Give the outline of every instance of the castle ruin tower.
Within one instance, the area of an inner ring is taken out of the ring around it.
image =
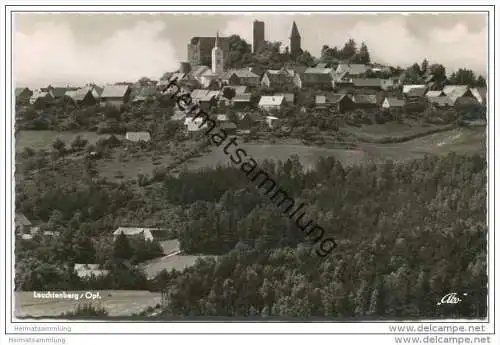
[[[217,34],[214,47],[212,50],[212,72],[217,74],[221,74],[223,71],[223,51],[220,47],[219,42],[219,35],[217,31]]]
[[[300,35],[297,27],[295,22],[294,20],[292,27],[290,39],[290,53],[292,57],[296,57],[301,54],[301,37]]]

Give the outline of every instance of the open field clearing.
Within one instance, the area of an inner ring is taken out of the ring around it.
[[[238,144],[247,151],[248,155],[252,157],[258,162],[268,159],[284,161],[295,154],[299,156],[301,163],[308,169],[313,168],[320,156],[333,156],[340,160],[343,165],[351,165],[372,162],[382,162],[388,160],[401,161],[423,157],[426,154],[446,154],[450,152],[455,152],[464,154],[485,153],[485,141],[486,136],[485,127],[475,127],[473,128],[458,128],[451,130],[432,134],[402,143],[380,144],[360,143],[358,149],[353,150],[317,147],[312,146],[285,144]],[[186,164],[189,169],[196,170],[207,167],[212,167],[231,164],[229,156],[224,153],[222,147],[212,147],[210,152],[192,160]]]
[[[108,134],[98,134],[95,132],[72,132],[40,131],[29,130],[27,131],[22,130],[16,134],[15,143],[16,152],[21,152],[27,147],[35,149],[52,149],[52,143],[58,138],[68,145],[79,135],[80,136],[91,144],[95,144],[100,139],[105,139],[111,136]],[[117,139],[123,136],[116,135]]]
[[[370,143],[378,143],[389,142],[395,138],[402,142],[405,138],[410,139],[420,136],[424,136],[431,133],[438,131],[450,129],[454,125],[436,125],[428,124],[424,125],[416,123],[412,124],[413,123],[387,123],[383,124],[365,125],[361,127],[347,126],[340,128],[345,132],[352,134],[360,141]]]
[[[107,290],[99,291],[101,297],[101,301],[94,301],[95,304],[104,307],[108,312],[110,316],[126,316],[143,311],[150,306],[154,307],[161,302],[161,294],[147,291],[108,290]],[[63,313],[74,311],[78,305],[80,301],[57,299],[37,299],[33,298],[33,292],[16,292],[15,295],[16,300],[15,317],[26,317],[31,316],[35,317],[48,316],[57,316]],[[82,300],[83,303],[88,300]]]

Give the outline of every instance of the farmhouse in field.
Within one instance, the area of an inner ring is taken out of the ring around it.
[[[149,132],[127,132],[126,135],[126,140],[134,142],[149,142],[151,141],[151,137]]]
[[[105,277],[109,275],[110,271],[105,269],[101,269],[99,264],[80,264],[76,263],[78,264],[74,264],[74,271],[77,276],[81,279],[87,279],[92,278]]]
[[[475,98],[470,88],[466,85],[448,85],[443,88],[443,93],[450,98],[454,105],[455,104],[456,104],[459,99],[466,98]]]
[[[109,85],[104,87],[103,91],[100,97],[101,105],[110,105],[118,107],[128,102],[130,98],[131,90],[130,85]]]
[[[29,100],[29,103],[33,105],[38,104],[46,104],[52,101],[54,98],[50,92],[39,90],[34,90],[32,95]]]

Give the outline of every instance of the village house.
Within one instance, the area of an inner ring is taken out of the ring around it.
[[[146,101],[150,101],[155,99],[156,93],[156,87],[154,86],[141,86],[139,87],[134,87],[131,91],[131,102],[136,104],[138,103],[142,103]]]
[[[232,85],[241,85],[251,87],[258,87],[260,83],[260,76],[252,72],[248,69],[238,69],[236,70],[230,70],[225,74],[223,79],[227,84]]]
[[[251,104],[251,96],[253,96],[249,93],[245,94],[237,94],[230,102],[234,109],[238,110],[239,109],[243,109],[250,106]]]
[[[344,94],[329,93],[325,95],[317,95],[315,98],[315,105],[317,109],[327,109],[333,111],[337,113],[344,113],[355,108],[354,101],[350,95]]]
[[[286,104],[291,105],[295,103],[295,94],[293,93],[277,93],[273,95],[276,96],[284,96],[286,103]]]
[[[105,277],[109,275],[110,271],[105,269],[101,269],[100,265],[98,264],[80,264],[76,263],[75,265],[74,263],[74,273],[81,279],[89,279],[94,278]]]
[[[360,77],[366,74],[370,69],[370,67],[366,65],[362,64],[358,64],[340,63],[335,71],[336,76],[337,75],[346,75],[350,77]]]
[[[279,122],[279,118],[272,116],[266,116],[265,121],[269,128],[273,128],[277,127]]]
[[[353,100],[356,108],[359,109],[373,109],[378,107],[377,99],[376,95],[367,95],[357,94],[353,96]]]
[[[382,103],[382,104],[381,108],[389,110],[390,109],[400,109],[404,107],[405,106],[405,102],[403,99],[399,99],[395,97],[386,97]]]
[[[332,74],[332,69],[326,68],[308,68],[302,73],[296,73],[293,79],[296,86],[301,89],[306,88],[311,88],[327,90],[328,89],[332,89],[332,83],[333,79]]]
[[[437,96],[430,96],[426,97],[429,105],[431,108],[438,109],[449,108],[453,106],[454,105],[453,101],[447,96],[445,95],[441,95]]]
[[[186,127],[186,131],[189,133],[197,132],[207,127],[207,122],[203,123],[204,119],[200,117],[186,117],[184,121],[184,126]]]
[[[126,139],[127,140],[133,142],[149,142],[151,141],[151,137],[149,132],[142,131],[144,132],[127,132],[125,137]]]
[[[443,93],[450,98],[454,105],[456,104],[458,100],[463,99],[465,99],[466,103],[467,101],[472,102],[471,98],[477,101],[470,89],[467,85],[448,85],[443,88]]]
[[[215,106],[217,103],[217,98],[219,97],[220,91],[207,90],[203,89],[196,89],[191,92],[191,100],[192,98],[194,104],[198,104],[201,109],[205,111],[209,111],[211,107]]]
[[[383,86],[382,79],[378,78],[353,78],[351,79],[352,83],[352,86],[357,89],[369,90],[378,91],[383,90]]]
[[[134,238],[138,238],[146,240],[151,241],[155,240],[160,241],[164,240],[168,238],[168,231],[164,229],[154,228],[127,227],[120,227],[114,231],[113,235],[115,240],[123,233],[126,237],[130,239]]]
[[[294,80],[294,76],[289,71],[285,69],[279,70],[268,70],[264,75],[261,81],[261,85],[264,87],[276,89],[290,88],[291,89],[295,87]]]
[[[131,89],[129,85],[109,85],[104,87],[103,91],[100,98],[101,105],[111,105],[117,107],[121,106],[129,101],[131,92]]]
[[[422,84],[406,84],[408,85],[403,85],[402,93],[406,96],[412,89],[420,89],[427,90],[427,86]],[[425,94],[425,91],[424,92]]]
[[[66,90],[65,97],[71,101],[76,105],[83,106],[88,106],[93,105],[97,103],[97,101],[90,87],[86,87],[77,90],[73,90],[67,91]]]
[[[232,134],[236,133],[237,127],[235,123],[233,122],[228,121],[224,121],[219,124],[219,128],[222,130],[223,130],[228,134]]]
[[[33,90],[32,92],[29,88],[23,87],[25,88],[15,88],[15,100],[16,104],[28,104],[30,99],[33,94]]]
[[[20,233],[21,234],[30,232],[32,225],[32,224],[29,220],[24,214],[20,213],[16,213],[15,216],[15,229],[16,233]]]
[[[54,98],[50,92],[39,90],[34,90],[32,95],[29,100],[29,103],[33,105],[46,104],[50,103]]]
[[[475,88],[472,88],[471,91],[472,94],[477,100],[480,104],[485,105],[487,104],[487,88],[485,87],[479,87]]]
[[[261,96],[258,106],[261,109],[265,111],[280,110],[285,105],[286,101],[285,97],[283,96]]]
[[[408,100],[418,100],[425,97],[427,90],[426,88],[411,88],[405,95]]]

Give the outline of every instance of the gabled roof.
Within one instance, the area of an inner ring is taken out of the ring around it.
[[[382,87],[382,80],[378,78],[352,78],[352,82],[354,86],[359,87]]]
[[[141,141],[148,142],[151,140],[151,137],[149,132],[127,132],[126,135],[126,140],[137,142]]]
[[[130,88],[130,86],[126,85],[107,85],[109,86],[105,86],[103,91],[101,95],[101,98],[123,98],[126,94]]]
[[[193,66],[191,71],[190,73],[193,77],[197,78],[199,77],[205,72],[210,69],[208,66],[200,65],[198,66]]]
[[[443,88],[443,93],[447,96],[454,102],[459,98],[463,96],[469,91],[469,87],[466,85],[448,85]]]
[[[314,67],[319,68],[327,68],[327,63],[319,63]]]
[[[346,94],[342,94],[328,93],[330,94],[322,95],[317,95],[315,98],[315,103],[316,105],[329,104],[334,104],[338,103],[344,99],[346,97],[350,97]]]
[[[71,91],[66,91],[65,96],[69,97],[75,101],[80,101],[84,100],[88,93],[93,97],[92,91],[89,87],[85,87],[77,90]]]
[[[283,104],[285,100],[285,97],[283,96],[261,96],[259,103],[259,106],[278,106]]]
[[[432,91],[433,90],[429,91],[424,95],[427,97],[438,97],[444,95],[443,91],[442,90],[438,90]]]
[[[116,236],[120,235],[122,233],[126,235],[127,236],[133,236],[143,234],[145,239],[149,239],[152,240],[153,238],[151,231],[158,230],[157,228],[148,228],[128,227],[119,227],[118,229],[114,231],[113,235]]]
[[[227,72],[236,74],[238,77],[243,78],[259,78],[259,76],[251,71],[250,71],[247,69],[236,69],[234,70],[230,70]]]
[[[405,101],[404,100],[393,97],[388,97],[384,100],[386,100],[390,107],[395,107],[395,108],[399,107],[403,107],[405,105]]]
[[[473,95],[478,101],[479,102],[484,104],[487,100],[487,91],[486,87],[477,87],[479,88],[475,88],[471,89],[471,92]]]
[[[295,100],[295,96],[294,93],[277,93],[273,95],[276,96],[284,96],[287,103],[293,104]]]
[[[425,90],[427,88],[426,85],[420,84],[409,84],[407,85],[403,85],[403,89],[402,92],[403,94],[407,94],[410,90],[417,88],[423,89]]]
[[[376,95],[362,95],[358,94],[353,96],[353,99],[356,104],[377,104],[377,100]]]
[[[354,64],[342,63],[340,64],[339,64],[336,70],[336,73],[339,74],[346,72],[351,75],[360,75],[366,73],[370,68],[370,67],[363,64]]]
[[[244,85],[239,85],[235,86],[224,86],[222,90],[222,93],[226,88],[230,88],[234,90],[236,95],[243,94],[246,92],[248,87]]]
[[[407,97],[423,97],[426,93],[426,88],[412,88],[406,93]]]
[[[214,98],[218,97],[220,93],[220,91],[209,90],[203,89],[196,89],[191,92],[191,98],[196,101],[210,101]]]
[[[15,88],[15,96],[18,97],[26,90],[30,91],[31,93],[31,90],[29,88],[25,87],[21,88]]]
[[[304,72],[304,74],[330,74],[332,73],[332,69],[330,68],[321,68],[313,67],[315,68],[309,67],[311,68],[307,68]]]
[[[454,102],[447,96],[436,96],[438,97],[430,96],[432,97],[428,97],[428,102],[432,104],[439,106],[437,107],[452,106]]]
[[[16,213],[15,216],[15,224],[18,225],[27,226],[31,226],[32,224],[24,214],[20,213]]]
[[[52,94],[57,98],[63,97],[65,95],[66,91],[71,90],[71,89],[63,87],[53,87],[52,90]]]
[[[237,94],[232,100],[232,102],[250,102],[251,98],[252,95],[249,93],[246,93],[242,94]]]

